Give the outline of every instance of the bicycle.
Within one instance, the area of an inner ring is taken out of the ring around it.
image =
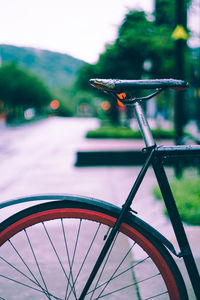
[[[111,299],[157,299],[188,300],[187,292],[183,278],[172,255],[183,259],[195,293],[196,299],[200,299],[200,276],[192,253],[184,229],[163,165],[163,160],[168,157],[179,156],[200,156],[200,146],[157,146],[152,135],[148,122],[142,107],[142,103],[157,95],[167,88],[178,89],[185,89],[188,85],[186,81],[170,79],[150,80],[119,80],[91,79],[90,84],[117,98],[126,105],[132,105],[146,146],[143,150],[146,154],[146,160],[126,200],[121,208],[106,202],[91,198],[69,195],[48,195],[27,197],[0,203],[0,209],[21,203],[36,203],[13,215],[1,223],[0,238],[1,267],[0,272],[0,299],[15,299],[15,294],[18,299],[98,299],[102,298]],[[180,250],[178,254],[171,242],[155,229],[137,217],[135,211],[130,207],[150,165],[152,164]],[[133,97],[134,91],[140,89],[150,90],[155,89],[150,95],[143,97]]]

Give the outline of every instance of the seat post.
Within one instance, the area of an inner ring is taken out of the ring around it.
[[[150,147],[154,147],[156,144],[154,139],[152,135],[150,127],[145,114],[141,105],[141,100],[140,102],[136,101],[133,105],[136,118],[138,122],[145,144],[147,148]]]

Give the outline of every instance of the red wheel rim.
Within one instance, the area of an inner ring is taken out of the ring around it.
[[[17,233],[28,227],[41,222],[61,218],[71,218],[84,219],[99,222],[112,227],[115,224],[116,218],[103,213],[98,212],[85,209],[73,208],[58,208],[60,209],[55,209],[38,212],[32,215],[27,216],[17,221],[13,224],[8,227],[0,233],[0,247],[9,239]],[[177,288],[177,285],[171,272],[166,262],[155,247],[141,234],[130,226],[124,223],[121,224],[120,231],[132,239],[137,243],[147,252],[158,268],[164,280],[166,285],[169,292],[170,299],[181,300],[180,295]]]

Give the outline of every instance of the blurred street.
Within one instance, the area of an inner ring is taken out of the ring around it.
[[[87,278],[95,265],[103,244],[107,243],[115,212],[106,217],[104,207],[110,203],[122,208],[140,173],[146,154],[142,149],[155,145],[148,128],[148,121],[158,146],[185,145],[176,157],[176,148],[170,149],[173,157],[165,157],[165,147],[159,149],[161,154],[179,212],[184,221],[198,226],[183,224],[195,259],[200,271],[200,256],[199,189],[200,162],[189,145],[200,143],[200,0],[129,0],[97,2],[87,0],[78,4],[74,1],[20,1],[2,1],[0,8],[3,12],[0,21],[0,232],[0,299],[13,300],[38,299],[38,291],[46,299],[79,299]],[[170,257],[160,255],[164,246],[168,248],[181,271],[191,300],[195,299],[183,261],[190,253],[188,245],[179,247],[162,200],[157,199],[155,188],[157,184],[154,172],[150,166],[131,205],[132,213],[152,227],[138,227],[138,236],[132,238],[137,232],[137,221],[130,235],[123,231],[123,223],[104,259],[108,266],[97,264],[98,274],[93,281],[87,295],[91,300],[106,297],[110,300],[148,299],[159,298],[183,298],[185,290],[172,259],[171,273],[167,271],[165,261],[170,266]],[[162,169],[155,171],[164,195],[166,183],[163,179]],[[173,271],[182,292],[179,297],[172,279]],[[80,195],[80,206],[67,195]],[[94,198],[105,201],[99,212]],[[181,231],[176,221],[176,210],[172,225]],[[166,188],[169,201],[165,203],[170,209],[170,190]],[[47,202],[53,199],[61,198],[67,201]],[[109,93],[109,97],[93,88]],[[183,246],[186,239],[180,234],[178,241],[183,238]],[[60,266],[64,276],[61,280]],[[69,205],[67,209],[58,206]],[[191,264],[192,273],[196,267]],[[190,155],[182,156],[183,151]],[[143,114],[143,108],[148,120]]]
[[[104,167],[76,168],[74,165],[76,158],[76,151],[82,147],[86,142],[84,138],[86,131],[98,127],[98,120],[94,119],[60,118],[50,118],[32,124],[15,127],[4,127],[1,123],[0,132],[1,137],[0,144],[0,172],[1,176],[0,187],[0,201],[29,195],[59,193],[84,195],[104,200],[112,203],[116,205],[121,206],[129,192],[133,182],[139,171],[139,167]],[[164,234],[174,243],[174,237],[170,226],[167,219],[162,215],[162,205],[152,197],[151,191],[152,187],[155,183],[152,170],[150,169],[134,201],[133,208],[138,212],[138,216],[151,224]],[[195,257],[199,261],[200,254],[199,247],[199,227],[186,226],[186,231],[190,234],[189,238],[191,242]],[[2,210],[1,220],[16,210],[13,206]],[[173,169],[167,169],[169,175],[173,175]],[[18,209],[22,208],[18,205]],[[188,284],[188,279],[185,278]]]

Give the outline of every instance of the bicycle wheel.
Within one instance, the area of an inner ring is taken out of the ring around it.
[[[110,229],[114,225],[119,209],[111,205],[105,205],[101,202],[96,202],[86,198],[80,200],[54,201],[33,206],[22,211],[2,222],[0,236],[0,255],[1,259],[0,276],[0,299],[78,299],[109,233]],[[188,299],[185,287],[179,271],[173,259],[165,247],[155,238],[141,227],[134,221],[136,217],[129,214],[123,223],[88,292],[85,299],[98,299],[102,298],[109,299],[163,299],[184,300]]]

